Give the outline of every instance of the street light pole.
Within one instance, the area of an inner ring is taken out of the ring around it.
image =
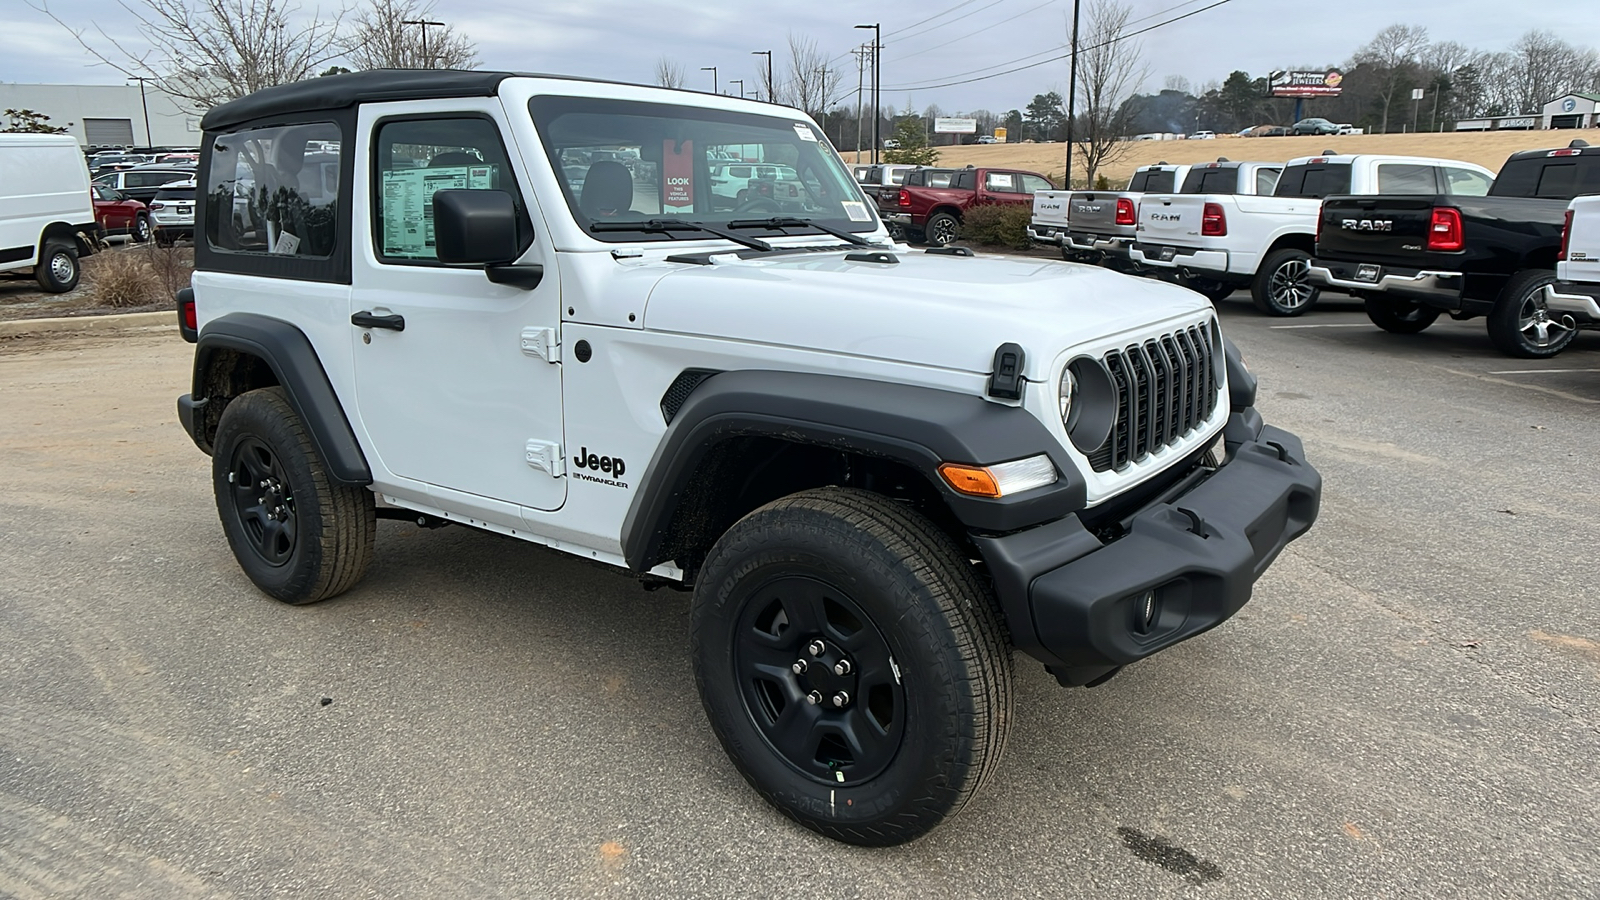
[[[134,80],[138,82],[141,90],[141,101],[145,127],[147,138],[147,147],[153,147],[153,140],[151,136],[151,131],[145,87],[145,82],[150,79],[140,76],[129,76],[129,80]]]
[[[1066,165],[1063,189],[1070,191],[1072,187],[1072,171],[1075,112],[1079,26],[1080,0],[1074,0],[1070,55],[1069,95],[1067,113],[1066,148]]]
[[[422,34],[422,53],[424,60],[424,67],[430,69],[435,68],[435,60],[430,54],[428,48],[427,30],[430,26],[437,27],[444,27],[446,23],[430,20],[421,19],[417,20],[402,20],[401,25],[413,25],[420,26]]]
[[[856,25],[857,29],[872,29],[874,33],[872,52],[872,76],[874,122],[873,135],[873,164],[879,163],[880,133],[880,115],[879,110],[881,78],[880,74],[881,52],[881,23]]]
[[[713,94],[719,93],[719,86],[716,66],[710,66],[708,67],[701,67],[700,71],[711,71],[713,74]]]
[[[763,55],[766,57],[767,75],[766,81],[767,91],[767,95],[766,102],[772,103],[775,102],[775,86],[773,80],[773,70],[772,57],[773,51],[767,50],[765,51],[752,51],[752,55]]]
[[[743,90],[744,80],[742,79],[730,79],[730,84],[735,84],[739,86],[737,96],[742,98],[744,94],[744,88]]]

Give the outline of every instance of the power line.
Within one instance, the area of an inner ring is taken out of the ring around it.
[[[954,19],[935,24],[914,33],[906,34],[911,28],[902,29],[898,38],[901,42],[928,34],[941,28],[960,23],[967,20],[963,19]],[[969,16],[976,14],[1000,4],[1006,0],[991,0],[991,2],[970,11]]]
[[[970,39],[971,34],[963,34],[948,41],[910,53],[904,56],[890,60],[890,62],[899,62],[949,45],[956,42]],[[986,25],[987,29],[1008,23],[1050,5],[1054,5],[1060,0],[1047,0],[1013,16]],[[1190,2],[1197,2],[1197,0],[1190,0]]]
[[[1038,67],[1049,63],[1069,59],[1070,53],[1049,58],[1032,63],[977,77],[933,84],[905,86],[891,86],[883,89],[897,91],[901,90],[916,91],[942,88],[978,82]],[[1208,5],[1147,27],[1123,34],[1098,44],[1079,48],[1078,53],[1082,53],[1125,40],[1231,2],[1231,0],[1216,0]]]
[[[964,0],[953,6],[920,21],[913,23],[895,31],[887,32],[886,37],[897,35],[926,23],[945,16],[977,1],[978,0]]]

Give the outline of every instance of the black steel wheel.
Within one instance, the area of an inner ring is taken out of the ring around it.
[[[1550,315],[1544,296],[1546,287],[1555,281],[1554,271],[1546,270],[1530,270],[1517,273],[1508,281],[1487,318],[1487,329],[1490,339],[1500,351],[1512,357],[1535,359],[1553,357],[1566,348],[1576,335],[1575,325],[1569,317]]]
[[[329,598],[349,589],[362,577],[370,561],[376,527],[373,494],[364,486],[339,484],[330,477],[313,441],[280,387],[253,390],[233,399],[224,409],[213,442],[214,492],[224,533],[243,572],[264,592],[286,603],[303,604]]]
[[[737,522],[717,541],[700,573],[691,615],[691,643],[697,682],[709,721],[741,775],[777,808],[804,825],[843,842],[889,846],[914,839],[958,812],[998,764],[1009,719],[1011,658],[993,598],[956,544],[917,512],[879,495],[840,487],[801,492],[766,505]]]
[[[934,215],[927,220],[925,231],[926,240],[929,245],[936,247],[946,246],[955,241],[959,236],[960,224],[953,214],[941,212]]]
[[[1320,288],[1311,281],[1309,262],[1310,256],[1305,251],[1291,248],[1275,251],[1267,255],[1252,281],[1252,299],[1258,309],[1269,315],[1284,317],[1300,316],[1314,306],[1320,295]]]
[[[1440,310],[1417,302],[1383,296],[1369,295],[1363,298],[1365,312],[1374,324],[1386,331],[1397,334],[1417,334],[1432,325],[1440,315]]]

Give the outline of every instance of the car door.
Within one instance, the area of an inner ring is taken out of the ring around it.
[[[358,127],[365,150],[357,165],[358,197],[365,197],[352,263],[351,334],[360,422],[392,484],[442,499],[445,509],[478,509],[486,519],[520,527],[520,508],[554,510],[563,504],[567,487],[559,463],[562,438],[561,368],[557,360],[560,318],[560,285],[554,250],[532,227],[539,220],[520,158],[511,152],[501,106],[489,100],[449,102],[447,113],[444,101],[363,106]],[[543,264],[545,277],[532,289],[490,282],[482,266],[454,266],[438,263],[433,243],[431,196],[439,189],[491,190],[509,193],[521,216],[521,262]]]

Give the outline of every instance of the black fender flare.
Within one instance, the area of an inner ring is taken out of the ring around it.
[[[205,378],[213,356],[218,350],[232,350],[260,358],[270,368],[295,411],[307,427],[331,477],[344,484],[371,485],[371,471],[335,391],[309,339],[299,328],[288,322],[253,313],[231,313],[208,322],[198,336],[194,366],[192,394],[180,400],[180,417],[186,400],[193,410],[207,403]],[[198,426],[190,433],[198,445],[209,452],[209,442]]]
[[[757,435],[890,459],[906,464],[926,478],[964,527],[977,532],[1004,533],[1057,519],[1082,509],[1086,501],[1086,482],[1061,443],[1028,410],[988,401],[974,394],[843,376],[762,370],[744,370],[718,373],[702,381],[673,417],[643,475],[622,526],[621,543],[628,567],[641,572],[663,561],[656,558],[694,472],[716,443],[731,437]],[[1008,498],[988,499],[956,494],[937,473],[939,463],[994,464],[1046,453],[1057,468],[1058,482]]]

